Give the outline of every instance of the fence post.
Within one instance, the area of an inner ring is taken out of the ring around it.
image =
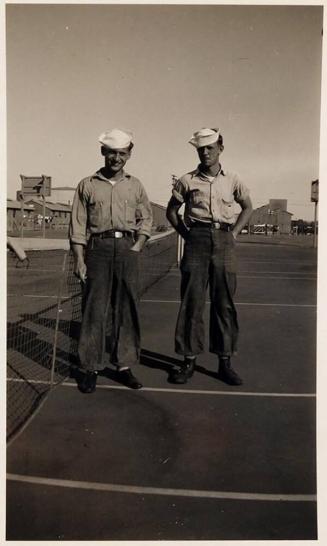
[[[52,361],[51,367],[50,386],[50,390],[52,389],[54,381],[54,376],[56,357],[58,337],[59,324],[60,320],[60,314],[62,311],[61,305],[63,286],[64,281],[66,272],[66,264],[68,253],[70,251],[65,251],[64,255],[61,273],[61,277],[59,285],[57,300],[57,305],[56,320],[54,338],[53,342]]]
[[[181,260],[183,255],[184,243],[184,239],[178,233],[177,246],[177,265],[180,266]]]

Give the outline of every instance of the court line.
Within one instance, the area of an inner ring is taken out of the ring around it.
[[[238,278],[242,278],[259,279],[265,279],[284,280],[292,280],[311,281],[315,281],[318,279],[315,277],[286,277],[270,276],[264,275],[266,276],[254,275],[238,275]]]
[[[27,294],[7,294],[7,297],[18,297],[35,298],[54,299],[58,299],[58,296],[56,295],[47,295]],[[65,295],[67,296],[62,296],[62,300],[70,299],[73,296],[71,296]]]
[[[239,255],[238,256],[238,262],[239,264],[250,263],[272,263],[276,264],[277,263],[285,265],[286,264],[294,264],[309,265],[316,264],[317,260],[313,259],[312,261],[311,259],[305,260],[287,260],[280,258],[281,259],[269,260],[265,260],[245,259]],[[172,267],[171,270],[177,270],[180,268],[176,267]]]
[[[211,395],[230,396],[243,396],[262,397],[307,398],[316,398],[316,393],[274,393],[243,391],[220,391],[212,390],[190,389],[178,389],[154,387],[143,387],[141,391],[150,392],[157,392],[166,393]],[[18,378],[7,378],[8,382],[39,384],[50,385],[50,381],[40,380],[33,380]],[[108,390],[126,390],[128,387],[116,385],[107,385],[97,384],[97,389]],[[76,383],[66,381],[61,383],[62,386],[67,387],[77,387]]]
[[[7,473],[7,480],[12,481],[41,485],[77,489],[98,491],[146,495],[171,496],[198,498],[232,500],[272,501],[297,502],[316,502],[317,498],[316,495],[306,494],[281,494],[251,493],[219,491],[183,489],[140,486],[95,482],[90,482],[73,480],[46,478],[42,477]]]
[[[314,274],[314,272],[309,271],[311,272],[305,271],[306,272],[294,271],[270,271],[272,270],[267,271],[263,270],[265,271],[258,271],[258,273],[263,274],[287,274],[294,275],[296,274],[301,275]],[[253,273],[253,271],[249,271],[245,270],[244,271],[240,271],[240,274],[247,273]]]
[[[238,275],[238,278],[260,279],[264,279],[283,280],[291,280],[310,281],[317,281],[316,277],[282,277],[270,276],[266,276],[252,275],[254,276],[246,275]]]
[[[312,308],[316,308],[316,304],[295,304],[273,303],[267,303],[245,302],[235,302],[235,305],[244,306],[261,306],[284,307],[291,307]],[[8,297],[20,297],[37,298],[54,299],[58,299],[58,297],[53,295],[53,296],[40,295],[26,294],[7,294]],[[161,303],[180,304],[180,300],[170,300],[144,299],[139,300],[143,303]],[[69,300],[72,296],[64,296],[60,299],[65,300]],[[210,301],[206,301],[206,304],[210,304]]]
[[[237,278],[245,278],[260,279],[264,279],[285,280],[303,280],[314,281],[318,278],[316,276],[308,277],[286,277],[270,276],[266,275],[262,276],[258,275],[245,275],[239,274],[238,273]],[[178,277],[181,275],[178,273],[174,273],[170,276]],[[275,274],[279,274],[278,272]]]
[[[299,307],[304,308],[302,307],[315,308],[317,304],[295,304],[273,303],[266,303],[246,302],[235,302],[235,305],[244,306],[256,306],[289,307]],[[146,299],[142,299],[141,302],[150,303],[169,303],[180,304],[180,300],[160,300],[152,299],[154,300]],[[206,304],[210,304],[210,301],[206,301]]]
[[[61,273],[61,269],[60,266],[56,265],[53,269],[41,269],[43,268],[38,269],[29,267],[28,269],[18,268],[12,267],[8,267],[8,271],[14,271],[20,273],[18,272],[24,271],[28,271],[28,273],[32,272],[37,273],[51,273],[53,274],[54,272]]]

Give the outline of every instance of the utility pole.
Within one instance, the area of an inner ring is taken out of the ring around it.
[[[45,189],[45,178],[43,174],[42,176],[42,180],[41,193],[42,197],[43,213],[42,232],[43,238],[45,238],[46,223],[45,220],[46,208]]]
[[[311,182],[311,200],[314,204],[314,237],[313,244],[314,248],[317,248],[317,212],[319,197],[319,181],[318,179]]]

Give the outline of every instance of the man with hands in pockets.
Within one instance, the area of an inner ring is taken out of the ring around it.
[[[70,227],[70,241],[74,256],[74,273],[81,281],[83,286],[82,307],[82,321],[78,347],[79,366],[83,373],[79,388],[84,394],[96,391],[97,372],[104,368],[104,356],[108,351],[110,361],[116,368],[119,380],[130,388],[138,389],[143,387],[130,370],[139,362],[140,350],[140,326],[138,310],[139,292],[139,254],[151,234],[152,218],[152,209],[144,187],[138,179],[124,171],[124,166],[131,156],[133,145],[132,135],[128,132],[116,129],[100,134],[101,153],[104,158],[104,166],[92,175],[81,180],[76,190],[73,203]]]

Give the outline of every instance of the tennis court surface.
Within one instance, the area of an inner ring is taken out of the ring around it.
[[[197,359],[197,371],[187,385],[177,386],[167,382],[169,371],[178,361],[174,351],[173,337],[179,302],[179,270],[174,267],[143,294],[141,303],[142,333],[142,358],[136,374],[145,387],[139,391],[132,391],[117,383],[111,371],[99,376],[97,391],[89,396],[80,393],[73,378],[68,377],[53,390],[29,424],[7,447],[7,540],[313,540],[317,538],[316,507],[316,346],[316,251],[298,246],[238,243],[239,273],[236,299],[241,332],[238,356],[232,362],[244,381],[242,387],[229,387],[216,379],[217,364],[215,356],[207,352]],[[18,301],[34,300],[36,311],[42,296],[51,297],[50,282],[45,276],[43,281],[26,283],[22,279],[19,294],[8,295],[11,321],[19,321]],[[209,304],[205,312],[207,327]]]

